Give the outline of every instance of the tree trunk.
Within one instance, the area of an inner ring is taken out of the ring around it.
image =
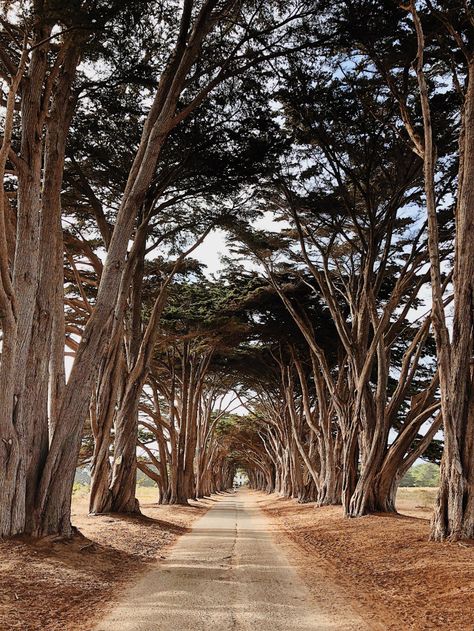
[[[58,87],[55,92],[48,120],[44,154],[44,166],[39,246],[39,265],[35,309],[31,331],[31,340],[28,352],[28,362],[25,370],[27,387],[20,410],[22,421],[28,429],[28,455],[29,463],[26,482],[26,512],[27,518],[26,531],[30,533],[34,526],[30,519],[34,512],[35,495],[42,469],[47,457],[50,438],[50,430],[54,430],[56,421],[54,408],[48,409],[49,389],[54,386],[57,395],[61,395],[61,384],[50,382],[51,368],[55,348],[52,337],[55,319],[57,324],[60,318],[58,310],[64,311],[62,283],[64,278],[62,230],[57,229],[61,223],[61,193],[67,136],[74,108],[71,98],[71,91],[79,60],[83,37],[77,41],[71,41],[66,51],[63,66],[58,78]],[[54,330],[60,336],[63,332],[60,326]],[[59,341],[64,348],[64,334]]]
[[[428,227],[428,238],[433,307],[432,312],[437,351],[441,396],[441,408],[444,426],[444,449],[441,467],[440,486],[433,517],[430,536],[433,541],[454,540],[474,537],[474,398],[472,366],[474,316],[474,219],[472,210],[474,202],[474,56],[465,51],[468,69],[468,83],[464,100],[459,141],[458,195],[455,216],[455,259],[453,283],[454,305],[453,332],[451,342],[447,330],[442,293],[435,183],[435,154],[428,87],[423,67],[425,43],[422,25],[414,1],[408,6],[412,15],[417,35],[417,49],[416,69],[423,117],[424,141],[423,147],[415,142],[415,149],[423,158]]]
[[[454,288],[454,312],[450,362],[449,386],[445,404],[442,408],[444,423],[444,438],[445,444],[441,467],[440,485],[431,528],[431,539],[436,540],[474,538],[474,368],[473,359],[474,313],[474,99],[474,59],[470,59],[468,70],[468,87],[465,97],[463,117],[463,132],[460,142],[461,163],[460,188],[455,218],[456,222]]]
[[[345,516],[350,516],[350,503],[356,487],[358,476],[358,456],[359,452],[358,445],[358,433],[356,428],[351,428],[343,432],[343,468],[342,491],[342,502]]]
[[[123,356],[122,341],[117,334],[117,340],[112,346],[100,376],[97,388],[97,393],[93,400],[91,407],[91,423],[94,440],[94,450],[91,465],[91,489],[89,501],[89,512],[94,515],[109,511],[109,487],[111,480],[112,472],[110,447],[112,443],[111,431],[115,420],[117,404],[121,397],[119,393],[121,388],[125,371],[125,364]]]
[[[126,265],[126,256],[137,214],[144,201],[150,184],[154,176],[160,154],[173,125],[179,98],[192,65],[199,56],[202,42],[215,24],[207,10],[198,16],[199,22],[191,28],[191,12],[186,5],[182,15],[182,26],[176,47],[162,74],[155,96],[144,126],[141,140],[131,168],[118,213],[100,283],[94,310],[86,326],[63,397],[56,429],[42,474],[35,502],[34,535],[39,536],[60,533],[68,537],[72,531],[70,520],[71,496],[77,459],[81,443],[81,435],[97,373],[107,345],[123,272]],[[199,103],[194,102],[181,117],[187,117]]]
[[[136,458],[138,423],[138,397],[132,398],[118,412],[115,425],[116,431],[112,478],[109,491],[108,511],[123,513],[140,513],[139,504],[135,496],[136,490],[137,458]]]

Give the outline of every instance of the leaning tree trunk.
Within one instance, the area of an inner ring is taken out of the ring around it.
[[[138,503],[135,498],[137,464],[136,459],[136,447],[138,432],[138,410],[139,400],[147,375],[146,361],[138,365],[138,360],[144,360],[144,351],[140,347],[141,315],[140,311],[146,238],[143,229],[138,231],[135,240],[136,247],[134,258],[130,257],[128,262],[132,288],[131,294],[132,312],[131,331],[128,342],[128,357],[129,371],[126,366],[123,336],[124,332],[123,319],[127,295],[126,291],[121,292],[119,299],[121,309],[117,308],[118,316],[112,335],[109,354],[104,367],[104,371],[99,380],[99,396],[96,423],[93,423],[94,441],[94,454],[92,462],[92,480],[90,502],[90,512],[96,514],[107,512],[119,512],[130,513],[139,512]],[[114,424],[114,461],[110,465],[111,425]]]
[[[415,446],[414,442],[422,425],[438,410],[439,404],[433,401],[433,395],[437,385],[437,378],[434,378],[429,388],[412,399],[413,403],[406,423],[395,440],[387,450],[384,460],[379,472],[374,481],[374,494],[376,505],[381,512],[396,512],[396,497],[400,481],[417,459],[426,451],[435,435],[442,425],[442,419],[441,414],[437,414],[428,430]]]
[[[123,376],[125,372],[125,363],[123,357],[122,340],[118,339],[111,349],[105,362],[98,381],[96,394],[93,398],[91,406],[91,425],[94,438],[94,450],[91,465],[91,488],[89,502],[89,513],[98,514],[105,512],[109,509],[109,486],[111,481],[112,471],[110,450],[112,442],[112,430],[116,414],[116,408],[120,398],[119,392],[123,386]]]
[[[176,47],[161,77],[154,100],[144,125],[141,140],[131,168],[118,213],[100,283],[94,310],[85,328],[59,410],[57,427],[52,440],[35,499],[34,532],[35,536],[54,534],[71,535],[71,497],[77,460],[80,448],[83,423],[86,417],[94,384],[107,344],[126,260],[128,245],[139,209],[144,201],[163,147],[170,132],[176,123],[175,119],[179,98],[190,70],[200,53],[202,42],[216,24],[206,11],[198,16],[198,22],[192,27],[192,15],[188,4],[182,14],[181,27]],[[198,105],[196,100],[180,114],[182,119],[186,118]]]

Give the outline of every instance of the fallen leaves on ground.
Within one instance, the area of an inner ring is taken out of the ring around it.
[[[80,532],[69,541],[48,538],[37,542],[22,538],[0,541],[0,631],[88,631],[94,628],[99,614],[118,596],[125,585],[133,580],[153,562],[160,558],[167,547],[176,541],[179,535],[187,531],[194,520],[208,509],[210,501],[193,502],[190,506],[160,506],[149,503],[142,506],[143,516],[120,516],[114,515],[88,516],[85,498],[74,503],[73,522]]]
[[[370,622],[376,622],[389,631],[424,631],[433,630],[458,631],[474,631],[474,541],[458,543],[434,543],[428,541],[429,521],[425,518],[400,515],[376,515],[353,519],[343,519],[340,507],[317,507],[313,504],[299,504],[295,501],[272,496],[261,501],[260,505],[273,521],[277,530],[283,531],[305,552],[303,572],[311,588],[311,569],[323,565],[330,578],[352,599],[355,609]],[[409,515],[417,514],[414,506]],[[424,517],[427,512],[419,512]]]

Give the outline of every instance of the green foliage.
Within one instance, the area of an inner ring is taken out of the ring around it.
[[[90,484],[91,479],[90,474],[88,470],[83,468],[78,468],[76,469],[75,478],[75,483],[77,483],[85,486],[89,486]]]
[[[153,488],[153,487],[157,488],[157,485],[155,481],[150,478],[143,472],[139,470],[137,472],[137,485],[138,487]],[[150,465],[150,469],[154,469],[154,467]]]
[[[401,487],[437,487],[439,483],[439,466],[433,463],[424,463],[413,466],[404,476],[400,484]]]
[[[77,482],[75,482],[73,486],[73,493],[72,491],[73,496],[76,495],[83,495],[88,494],[90,490],[90,486],[88,485]]]
[[[91,480],[89,472],[87,469],[77,468],[75,474],[75,479],[73,487],[73,495],[87,495],[90,490],[90,484]]]

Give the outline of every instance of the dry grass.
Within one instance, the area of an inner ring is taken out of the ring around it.
[[[437,492],[437,488],[421,487],[405,487],[398,490],[396,503],[398,511],[403,514],[429,519],[433,510]]]

